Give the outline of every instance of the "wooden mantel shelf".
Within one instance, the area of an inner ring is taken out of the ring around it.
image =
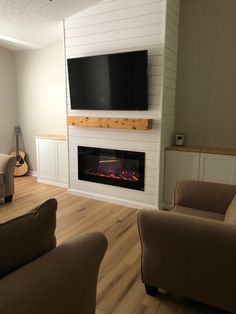
[[[152,128],[152,119],[147,119],[125,118],[117,118],[95,117],[86,117],[70,116],[67,118],[67,122],[69,126],[88,127],[109,128],[123,129],[144,130],[148,130]]]

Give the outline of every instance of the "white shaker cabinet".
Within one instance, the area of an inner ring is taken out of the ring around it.
[[[222,183],[231,184],[236,184],[236,156],[226,155],[212,154],[202,153],[200,158],[199,179],[199,180],[206,181]]]
[[[166,151],[165,166],[165,170],[164,201],[165,205],[169,208],[171,207],[175,189],[177,181],[181,179],[187,179],[198,180],[200,155],[199,153],[175,151]]]
[[[171,207],[175,189],[178,180],[185,179],[206,181],[230,184],[236,184],[236,150],[230,149],[219,149],[203,147],[190,147],[188,152],[188,147],[176,147],[176,151],[173,145],[169,150],[167,147],[165,158],[165,170],[164,193],[164,205],[167,209]]]
[[[68,181],[68,163],[67,144],[65,138],[61,136],[40,136],[36,138],[37,165],[38,175],[38,182],[50,184],[65,187],[67,187]]]

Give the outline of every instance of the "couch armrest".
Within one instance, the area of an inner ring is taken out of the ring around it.
[[[232,224],[226,224],[222,222],[175,213],[167,212],[159,210],[141,210],[138,215],[138,224],[142,248],[142,281],[151,286],[160,287],[167,290],[195,300],[229,310],[236,309],[235,287],[236,279],[236,226]]]
[[[4,181],[6,190],[6,195],[4,196],[10,196],[14,194],[14,171],[16,163],[16,158],[10,155],[4,154],[0,154],[0,172],[3,173],[4,177]]]
[[[104,235],[97,232],[81,235],[51,251],[0,280],[0,314],[43,314],[66,314],[64,313],[76,314],[80,313],[87,314],[95,313],[97,277],[100,263],[105,253],[107,246],[107,241]]]
[[[177,183],[175,193],[174,202],[174,206],[176,205],[198,209],[203,210],[210,211],[222,214],[226,213],[227,209],[233,198],[236,193],[236,186],[234,185],[225,184],[208,182],[188,180],[182,180]]]

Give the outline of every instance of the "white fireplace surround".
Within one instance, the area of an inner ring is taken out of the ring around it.
[[[164,145],[169,144],[173,126],[175,87],[177,44],[177,34],[171,24],[178,23],[179,0],[123,0],[111,1],[105,0],[75,16],[66,19],[64,24],[65,32],[65,51],[66,59],[78,57],[147,49],[148,53],[149,111],[128,111],[124,112],[114,111],[102,111],[71,110],[70,105],[68,83],[67,79],[67,101],[68,105],[67,112],[68,116],[77,116],[141,118],[148,118],[153,119],[153,128],[149,130],[132,130],[87,128],[70,126],[68,128],[69,164],[69,191],[74,194],[120,204],[137,208],[158,208],[163,196],[158,193],[162,191],[163,153]],[[78,180],[77,155],[77,149],[79,145],[86,146],[144,152],[146,157],[145,166],[145,188],[144,192],[108,185]],[[167,20],[171,20],[170,26],[167,30]],[[167,41],[168,37],[173,37],[173,41]],[[168,49],[168,45],[173,47]]]

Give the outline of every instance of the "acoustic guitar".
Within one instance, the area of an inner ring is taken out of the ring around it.
[[[19,126],[17,126],[15,127],[16,141],[16,151],[11,152],[10,155],[16,157],[16,164],[14,172],[14,176],[16,176],[16,177],[25,175],[28,171],[28,166],[25,160],[25,154],[24,152],[19,150],[19,135],[21,131]]]

